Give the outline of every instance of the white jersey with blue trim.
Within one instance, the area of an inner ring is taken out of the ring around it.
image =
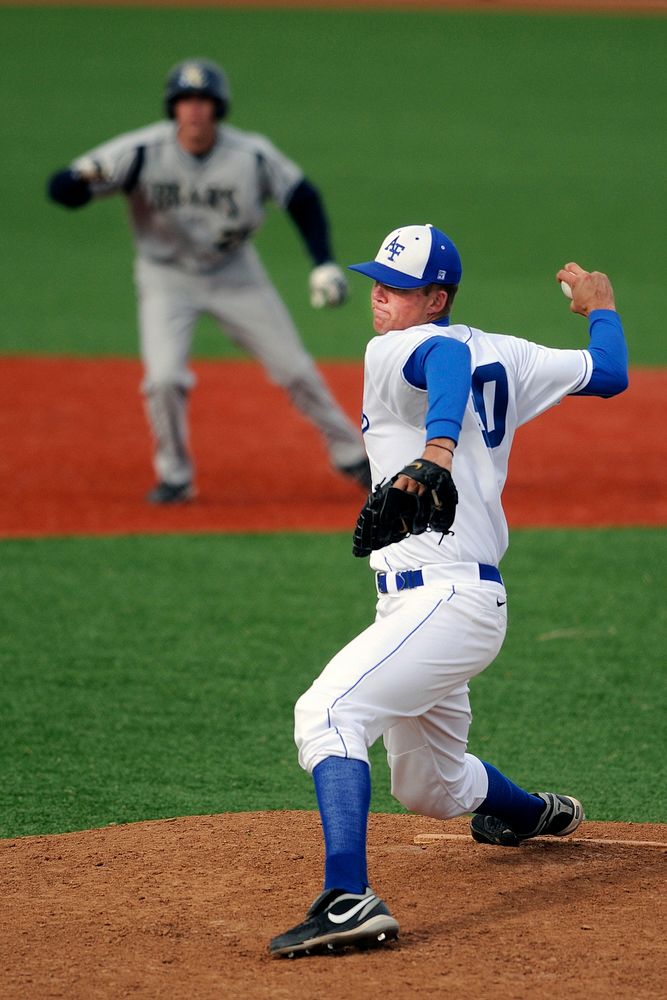
[[[122,191],[128,196],[132,228],[139,257],[158,263],[173,264],[190,273],[208,273],[224,266],[264,220],[264,204],[269,198],[285,207],[293,190],[304,177],[301,168],[281,153],[266,137],[227,125],[219,126],[215,146],[203,158],[187,153],[178,142],[175,122],[165,121],[117,137],[95,148],[72,163],[73,169],[88,168],[92,159],[106,180],[90,184],[95,198]]]
[[[592,360],[588,350],[564,350],[545,347],[520,338],[486,332],[461,325],[445,326],[427,324],[400,331],[392,331],[371,339],[366,350],[362,426],[374,487],[394,476],[400,469],[423,453],[426,438],[425,419],[428,407],[428,392],[409,384],[402,370],[418,345],[435,336],[454,338],[466,344],[471,353],[472,384],[451,472],[460,497],[450,536],[428,531],[371,553],[370,564],[375,571],[394,571],[444,563],[483,563],[498,566],[508,544],[508,528],[501,501],[515,429],[560,401],[565,395],[583,389],[592,375]]]

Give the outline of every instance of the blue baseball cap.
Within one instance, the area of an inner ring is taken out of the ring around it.
[[[457,284],[461,281],[462,269],[461,260],[457,249],[448,235],[428,224],[402,227],[391,232],[383,241],[374,261],[351,265],[349,269],[359,272],[377,281],[392,287],[408,289],[422,287],[433,283],[448,284]]]

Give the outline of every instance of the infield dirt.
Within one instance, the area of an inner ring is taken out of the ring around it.
[[[269,384],[258,365],[248,362],[198,362],[193,366],[200,382],[192,397],[192,440],[199,471],[199,500],[193,504],[159,510],[146,504],[143,496],[151,485],[150,446],[139,390],[141,371],[137,361],[15,357],[0,359],[0,430],[3,440],[3,488],[0,492],[0,538],[57,535],[218,531],[351,530],[364,497],[360,488],[331,471],[323,445],[315,430],[292,408],[282,390]],[[667,385],[664,369],[633,369],[628,392],[609,401],[573,397],[518,431],[504,501],[510,527],[659,525],[667,523],[667,440],[655,415],[662,412]],[[332,390],[356,424],[359,419],[362,372],[360,363],[333,363],[321,366]],[[628,427],[641,429],[628,446]]]
[[[665,0],[189,0],[188,5],[182,0],[142,0],[141,7],[207,7],[325,9],[364,8],[430,10],[514,11],[528,13],[576,13],[581,12],[611,14],[665,14]],[[84,7],[128,7],[137,6],[136,0],[79,0],[72,5]],[[64,0],[0,0],[0,5],[33,6],[65,6]]]

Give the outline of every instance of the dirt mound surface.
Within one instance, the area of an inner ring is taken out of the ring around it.
[[[375,890],[386,900],[401,925],[400,941],[381,950],[289,960],[268,958],[266,940],[302,920],[306,907],[321,889],[322,849],[317,813],[289,812],[227,814],[138,823],[70,834],[0,841],[1,961],[4,1000],[65,997],[69,1000],[134,997],[259,998],[303,1000],[368,996],[477,998],[493,990],[495,996],[531,1000],[540,997],[655,999],[656,985],[667,977],[659,910],[667,863],[667,825],[586,823],[572,839],[536,839],[517,850],[483,847],[470,840],[465,819],[443,823],[411,815],[371,815],[369,833],[369,859]],[[423,835],[444,834],[447,839],[430,840]]]

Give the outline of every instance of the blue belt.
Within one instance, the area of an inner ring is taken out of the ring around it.
[[[406,570],[395,573],[397,592],[407,589],[413,589],[424,585],[423,574],[421,570]],[[479,576],[480,580],[496,582],[503,585],[501,574],[496,566],[479,563]],[[376,580],[379,593],[387,594],[387,573],[376,573]]]

